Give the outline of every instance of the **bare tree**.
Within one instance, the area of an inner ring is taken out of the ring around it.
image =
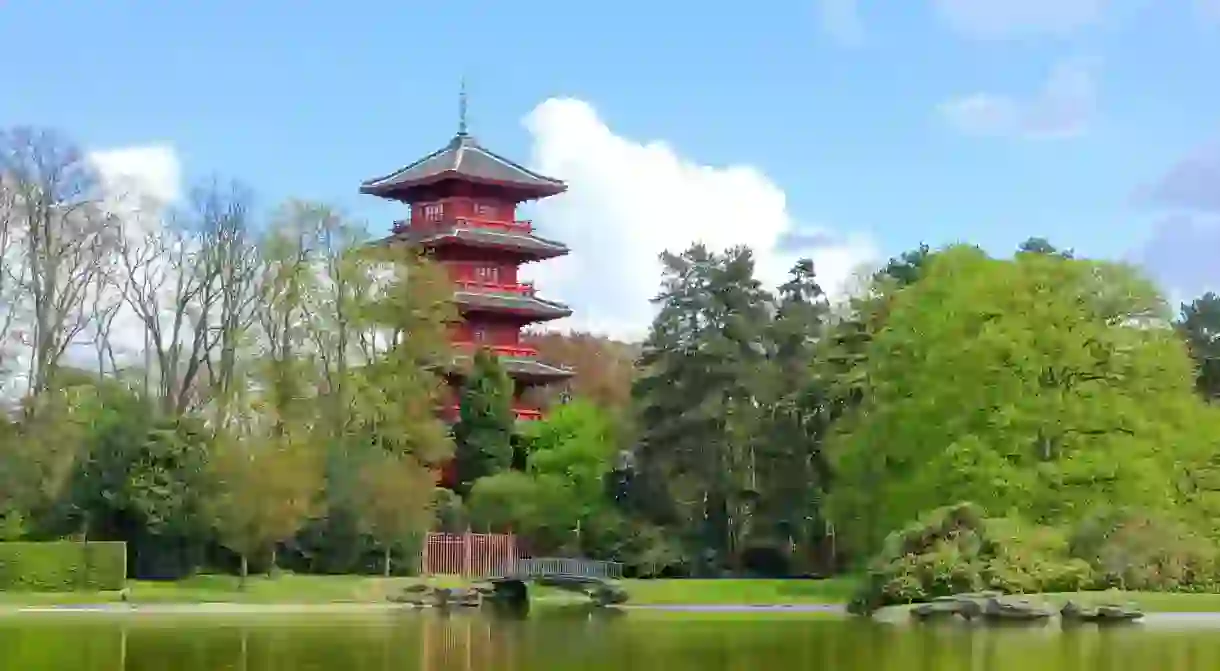
[[[119,255],[126,276],[123,286],[124,299],[144,326],[150,355],[155,358],[157,385],[155,392],[164,413],[178,416],[206,402],[207,380],[200,376],[207,371],[213,353],[221,342],[236,337],[233,318],[227,326],[223,322],[228,298],[225,293],[226,280],[231,280],[233,248],[245,242],[235,231],[245,231],[248,207],[245,192],[235,189],[229,192],[215,183],[193,190],[188,212],[171,216],[167,226],[124,236]]]
[[[22,241],[16,221],[16,190],[7,174],[0,169],[0,390],[4,389],[11,373],[10,350],[15,325],[22,304],[20,287],[24,284],[26,268],[21,250]]]
[[[108,373],[117,375],[120,371],[115,353],[114,344],[111,336],[114,322],[124,304],[122,289],[124,279],[117,255],[110,255],[106,261],[100,264],[98,272],[94,275],[92,285],[88,288],[89,304],[87,323],[94,351],[97,374],[102,377]]]
[[[214,330],[215,346],[205,361],[211,386],[213,400],[217,401],[224,416],[237,391],[239,352],[249,344],[249,335],[257,316],[261,262],[257,247],[250,233],[247,213],[249,197],[247,190],[239,185],[233,185],[227,198],[219,198],[220,190],[213,189],[210,210],[224,215],[208,217],[209,226],[204,232],[209,264],[216,269],[216,289],[219,294]]]
[[[117,238],[113,219],[100,204],[101,191],[95,170],[73,144],[54,131],[22,127],[0,132],[0,173],[5,174],[11,191],[12,219],[19,231],[25,268],[21,289],[29,297],[32,321],[28,378],[31,392],[37,394],[47,390],[66,352],[87,325],[87,294],[103,260],[111,253]]]

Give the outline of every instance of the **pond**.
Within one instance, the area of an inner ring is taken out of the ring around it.
[[[1060,631],[1056,625],[1038,629],[971,629],[961,626],[911,626],[825,618],[730,616],[684,618],[634,613],[619,617],[571,617],[536,614],[525,620],[495,621],[479,617],[405,613],[376,615],[242,616],[64,615],[0,616],[0,669],[30,671],[456,671],[495,669],[528,671],[622,669],[678,671],[752,671],[756,669],[833,669],[837,671],[976,671],[1037,670],[1173,671],[1220,668],[1220,637],[1214,629],[1152,626],[1119,629]]]

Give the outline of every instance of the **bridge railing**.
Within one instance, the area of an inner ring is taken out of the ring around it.
[[[605,579],[621,579],[623,575],[623,564],[616,562],[575,558],[538,557],[517,559],[512,567],[508,567],[508,574],[518,577],[529,578],[548,576],[574,576]]]

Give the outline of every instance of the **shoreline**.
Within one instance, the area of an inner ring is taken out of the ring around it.
[[[0,615],[41,614],[80,614],[163,615],[174,614],[207,615],[349,613],[384,613],[431,610],[436,607],[394,603],[304,603],[258,604],[234,602],[192,602],[139,604],[125,603],[19,605],[0,605]],[[645,604],[610,606],[611,610],[630,612],[718,613],[815,613],[831,615],[848,615],[845,606],[838,604]],[[454,612],[477,612],[472,608],[461,608]],[[559,605],[543,601],[537,605]]]
[[[117,604],[113,603],[21,606],[15,605],[0,606],[0,619],[34,617],[157,617],[178,616],[194,618],[211,617],[301,616],[320,615],[391,615],[397,613],[428,611],[432,608],[390,603],[339,603],[257,604],[226,602],[193,603]],[[609,609],[623,613],[690,615],[801,615],[848,619],[846,608],[840,604],[642,604],[613,606]],[[1134,627],[1220,629],[1220,611],[1174,612],[1149,612]],[[881,617],[867,621],[887,626],[914,626],[918,624],[904,617]],[[962,623],[944,623],[949,626],[969,626]],[[1036,625],[1030,629],[1043,628]]]

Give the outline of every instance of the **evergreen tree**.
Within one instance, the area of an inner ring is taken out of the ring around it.
[[[759,515],[766,523],[774,544],[799,548],[798,556],[809,557],[811,546],[825,537],[826,528],[820,506],[831,477],[822,450],[822,443],[830,425],[828,398],[824,384],[814,373],[813,366],[818,348],[823,342],[829,310],[828,301],[816,278],[813,262],[804,258],[791,269],[788,281],[779,287],[774,317],[770,324],[771,358],[768,375],[771,388],[769,417],[764,430],[766,437],[759,452],[760,490]]]
[[[1220,400],[1220,295],[1210,292],[1187,304],[1182,304],[1178,328],[1186,341],[1197,368],[1197,387],[1201,395],[1212,401]]]
[[[703,548],[700,564],[706,570],[737,559],[741,540],[749,534],[752,507],[757,497],[756,456],[760,434],[768,347],[765,336],[772,299],[754,276],[754,258],[749,248],[737,247],[718,254],[698,244],[680,254],[663,253],[662,291],[653,301],[661,308],[652,325],[640,362],[641,370],[633,391],[639,405],[639,462],[647,480],[655,476],[666,483],[670,502],[682,502],[670,511],[661,506],[653,512],[670,516],[686,529],[700,532],[693,545]]]
[[[496,355],[488,349],[482,349],[476,353],[460,393],[459,422],[453,427],[457,445],[458,492],[465,495],[476,480],[506,470],[511,466],[513,450],[511,441],[515,423],[515,416],[512,409],[513,383]]]

